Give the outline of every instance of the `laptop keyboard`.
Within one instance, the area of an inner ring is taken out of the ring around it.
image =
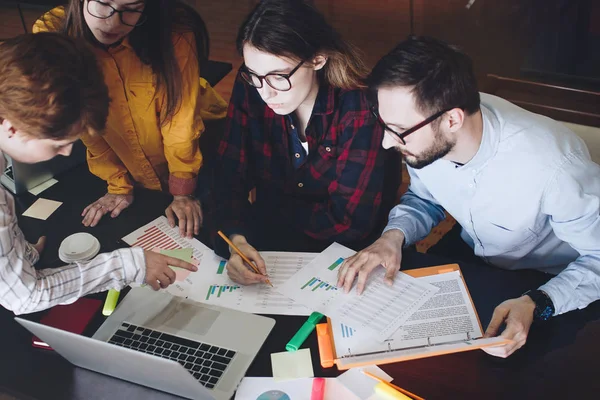
[[[194,376],[204,386],[211,389],[217,384],[235,355],[235,351],[183,338],[123,322],[119,328],[108,342],[120,346],[178,362]]]

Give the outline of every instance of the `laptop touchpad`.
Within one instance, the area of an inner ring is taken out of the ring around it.
[[[174,329],[186,331],[190,333],[204,335],[208,332],[215,321],[220,314],[220,312],[208,308],[202,307],[197,304],[179,303],[176,308],[163,323],[166,326]]]

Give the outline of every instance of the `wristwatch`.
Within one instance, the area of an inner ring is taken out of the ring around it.
[[[530,290],[522,294],[528,296],[535,302],[535,307],[533,316],[535,321],[546,321],[555,314],[555,308],[553,303],[549,296],[545,292],[535,289],[537,290]]]

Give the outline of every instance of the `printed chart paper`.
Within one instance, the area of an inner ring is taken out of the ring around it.
[[[299,270],[313,260],[316,253],[262,252],[261,256],[265,259],[268,274],[274,287],[264,284],[245,286],[237,285],[228,278],[226,270],[227,261],[216,255],[212,250],[196,239],[187,239],[180,236],[178,228],[171,228],[168,224],[166,217],[162,216],[122,238],[130,246],[138,246],[148,250],[157,248],[165,250],[192,248],[193,254],[192,262],[198,264],[198,271],[187,274],[181,274],[181,279],[171,285],[165,290],[173,295],[188,298],[199,302],[217,305],[242,311],[253,313],[308,316],[313,311],[280,294],[277,287],[285,282]]]
[[[265,261],[269,277],[273,285],[261,284],[242,286],[233,283],[228,277],[225,269],[227,261],[213,254],[199,271],[191,274],[186,281],[190,282],[190,288],[184,290],[189,298],[197,301],[221,306],[252,313],[309,316],[312,310],[293,300],[280,294],[278,287],[285,282],[299,270],[313,260],[316,254],[310,253],[260,252]]]
[[[383,268],[378,268],[372,272],[367,281],[366,288],[362,295],[357,295],[354,289],[348,295],[336,287],[338,269],[344,259],[356,253],[340,244],[334,243],[318,256],[308,265],[300,270],[278,289],[282,294],[314,310],[362,331],[368,332],[381,342],[393,335],[397,328],[409,319],[414,312],[432,297],[440,289],[403,273],[397,273],[393,286],[389,286],[383,282],[385,272]]]
[[[398,356],[415,354],[435,352],[443,346],[444,350],[456,347],[469,346],[470,341],[481,338],[483,335],[465,285],[458,270],[446,273],[422,277],[417,279],[435,286],[439,289],[435,296],[431,298],[425,303],[388,339],[382,343],[373,340],[364,329],[358,329],[337,319],[331,319],[331,324],[337,357],[342,358],[373,354],[387,352],[396,352]]]

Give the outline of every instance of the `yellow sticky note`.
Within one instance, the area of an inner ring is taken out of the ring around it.
[[[52,178],[44,182],[37,186],[29,190],[30,193],[36,196],[38,195],[58,182],[56,179]]]
[[[275,381],[304,378],[310,377],[314,377],[311,355],[310,349],[306,348],[293,352],[288,352],[272,353],[271,356],[273,376]]]
[[[192,248],[186,248],[182,249],[162,250],[159,252],[164,255],[179,259],[186,262],[191,263],[192,260],[193,250]],[[176,281],[183,281],[191,272],[191,271],[184,269],[172,266],[169,267],[174,270],[176,274]]]
[[[374,389],[375,393],[384,400],[411,400],[411,398],[389,386],[382,383],[378,383]]]
[[[21,215],[34,218],[45,220],[63,203],[56,201],[40,198],[30,207]]]

